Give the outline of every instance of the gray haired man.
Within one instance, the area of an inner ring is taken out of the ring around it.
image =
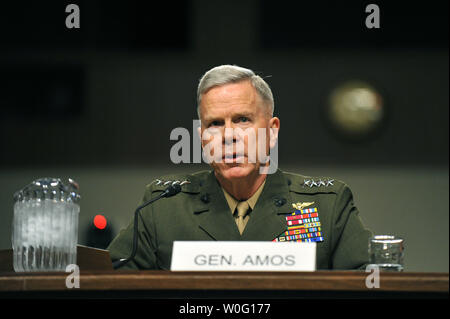
[[[134,259],[126,264],[126,268],[141,269],[170,269],[173,242],[177,240],[184,241],[230,240],[235,241],[292,241],[317,243],[316,262],[317,269],[352,269],[364,267],[368,263],[367,244],[371,234],[362,224],[350,190],[345,184],[330,178],[307,177],[277,170],[271,174],[266,169],[270,164],[270,151],[277,143],[281,120],[274,116],[274,99],[270,88],[264,80],[249,69],[231,65],[222,65],[205,72],[199,83],[197,93],[198,104],[197,109],[201,122],[199,132],[202,137],[202,149],[213,149],[210,163],[212,170],[192,174],[163,176],[148,185],[143,198],[144,203],[164,191],[168,182],[183,181],[180,194],[154,203],[143,209],[139,220],[138,251]],[[133,222],[112,241],[109,247],[112,260],[126,258],[132,249],[133,235]],[[249,151],[252,147],[258,150],[256,159],[251,157]],[[252,134],[240,134],[243,132],[255,132]]]

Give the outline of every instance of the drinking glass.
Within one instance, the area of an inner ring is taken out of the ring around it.
[[[378,266],[381,271],[403,271],[404,267],[403,263],[404,251],[404,240],[398,237],[389,235],[378,235],[371,238],[369,242],[369,251],[370,263]]]

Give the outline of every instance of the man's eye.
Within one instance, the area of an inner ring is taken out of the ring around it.
[[[246,117],[241,117],[239,118],[240,122],[244,122],[244,123],[249,121],[250,120]]]
[[[220,122],[218,121],[212,121],[209,125],[209,127],[219,126],[220,124]]]

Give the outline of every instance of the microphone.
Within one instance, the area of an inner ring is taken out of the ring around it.
[[[170,185],[161,193],[156,197],[144,203],[138,207],[135,211],[134,221],[133,240],[133,246],[132,251],[129,257],[122,259],[117,260],[112,263],[114,270],[119,268],[123,266],[135,257],[138,247],[138,217],[140,217],[140,210],[152,203],[162,198],[172,197],[177,194],[181,191],[181,186],[177,183]]]

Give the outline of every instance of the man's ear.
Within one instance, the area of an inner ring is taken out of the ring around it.
[[[275,117],[274,117],[269,120],[270,136],[270,141],[269,139],[271,149],[275,147],[276,144],[278,139],[278,135],[280,127],[280,122],[279,118]]]
[[[202,138],[201,125],[198,127],[197,126],[197,130],[201,145],[203,148],[203,142]]]

